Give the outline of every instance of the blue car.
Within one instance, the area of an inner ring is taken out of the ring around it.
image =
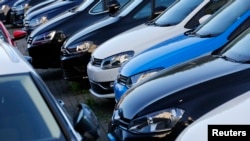
[[[230,1],[216,13],[212,16],[203,24],[199,26],[195,29],[185,32],[185,33],[163,42],[158,44],[143,52],[137,55],[130,60],[122,66],[119,72],[117,80],[114,82],[114,86],[115,100],[118,101],[121,97],[129,88],[148,77],[162,70],[183,62],[187,61],[206,54],[221,47],[225,45],[243,31],[250,25],[250,1],[246,0],[238,0],[234,1]]]

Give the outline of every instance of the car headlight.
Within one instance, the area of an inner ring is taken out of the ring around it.
[[[79,54],[87,52],[92,53],[97,47],[98,46],[91,41],[85,41],[83,42],[70,47],[66,47],[68,48],[66,49],[68,54]]]
[[[1,10],[2,13],[3,11],[4,15],[8,15],[7,14],[10,9],[11,8],[7,5],[2,5]]]
[[[128,82],[126,84],[127,87],[129,88],[136,84],[137,83],[138,83],[143,80],[157,73],[163,69],[164,68],[156,68],[158,69],[149,70],[135,75],[130,77],[128,80]]]
[[[136,119],[130,122],[128,129],[130,132],[137,133],[156,133],[166,131],[171,131],[171,130],[182,117],[185,111],[183,109],[177,108],[169,108],[164,110],[155,112],[144,116]]]
[[[42,24],[46,23],[48,21],[47,16],[42,16],[37,18],[31,19],[31,20],[29,24],[29,26],[34,27],[35,27]]]
[[[24,10],[27,11],[30,7],[28,3],[27,2],[24,6]]]
[[[119,67],[125,62],[129,60],[134,54],[134,52],[132,51],[128,51],[126,52],[120,53],[109,57],[105,59],[104,58],[101,64],[101,68],[104,69],[110,69]]]
[[[56,32],[57,31],[50,31],[52,32],[48,32],[34,37],[34,39],[32,43],[33,47],[34,46],[42,44],[45,44],[50,42],[54,39]]]

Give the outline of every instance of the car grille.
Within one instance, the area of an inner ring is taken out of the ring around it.
[[[118,79],[118,83],[120,83],[122,85],[126,85],[129,79],[130,78],[122,75],[119,75]]]
[[[27,40],[27,44],[31,44],[33,40],[33,39],[34,38],[29,36]]]
[[[121,119],[117,122],[119,122],[119,126],[122,128],[127,130],[129,126],[129,120],[123,119]],[[126,120],[126,121],[125,122],[125,120]]]
[[[100,67],[101,65],[102,59],[100,59],[94,58],[92,62],[92,65],[95,66]]]
[[[114,93],[113,89],[110,85],[110,83],[113,83],[111,82],[106,82],[98,83],[91,80],[89,80],[90,82],[91,88],[94,92],[99,94],[102,95],[113,93]]]

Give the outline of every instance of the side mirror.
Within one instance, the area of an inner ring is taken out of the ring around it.
[[[205,21],[210,17],[213,16],[211,14],[207,14],[203,16],[199,19],[199,23],[201,24]]]
[[[14,38],[12,39],[14,40],[18,40],[23,38],[27,36],[27,32],[22,30],[15,30],[13,33]]]
[[[149,19],[150,20],[152,20],[158,16],[162,13],[163,13],[163,11],[167,8],[164,6],[159,6],[155,8],[152,14]]]
[[[92,110],[85,104],[82,104],[82,103],[78,105],[78,113],[76,118],[74,122],[74,126],[76,131],[77,131],[83,136],[89,139],[95,139],[100,138],[101,134],[101,129],[99,121],[98,122],[97,118]]]
[[[116,13],[120,8],[120,3],[115,0],[113,0],[109,2],[108,7],[109,14],[112,15]]]

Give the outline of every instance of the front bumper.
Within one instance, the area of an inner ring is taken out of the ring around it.
[[[99,67],[95,66],[94,66],[90,63],[88,63],[87,68],[87,73],[90,83],[91,87],[90,92],[95,96],[101,98],[114,98],[114,95],[113,84],[116,79],[118,74],[119,68],[108,69],[104,70]]]
[[[115,101],[118,102],[122,96],[128,89],[129,88],[124,85],[121,85],[119,82],[118,84],[116,80],[114,83],[114,89],[115,97]]]
[[[36,46],[34,46],[30,47],[29,43],[28,46],[27,51],[30,57],[32,57],[32,64],[34,68],[39,68],[43,69],[52,68],[60,68],[60,49],[61,45],[57,44],[56,44],[50,43],[52,44],[43,44]]]
[[[163,132],[165,133],[153,134],[135,134],[128,131],[128,130],[121,127],[117,127],[116,129],[111,132],[108,133],[107,136],[109,140],[110,141],[174,141],[173,137],[169,136],[166,135],[169,133]]]
[[[64,79],[69,80],[81,80],[82,78],[87,76],[87,65],[90,60],[91,54],[89,53],[83,53],[85,54],[69,55],[61,55],[60,62],[61,60],[61,66],[63,73],[63,75]]]

